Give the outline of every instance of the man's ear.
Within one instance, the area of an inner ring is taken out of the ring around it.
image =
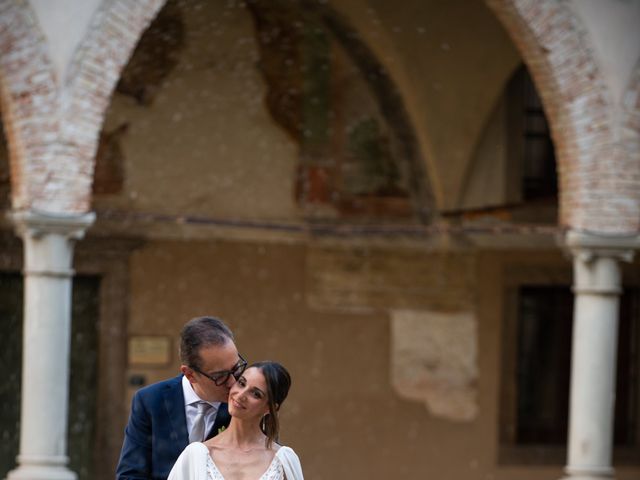
[[[195,372],[189,367],[185,365],[181,365],[180,370],[183,374],[189,381],[191,383],[197,383],[197,379],[196,379],[194,374]]]

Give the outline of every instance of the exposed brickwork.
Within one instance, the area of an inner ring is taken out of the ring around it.
[[[65,170],[71,174],[64,179],[72,190],[73,196],[68,206],[78,211],[85,211],[90,208],[92,179],[94,167],[94,159],[103,118],[112,93],[122,69],[128,60],[142,33],[148,26],[166,0],[118,0],[111,2],[106,2],[93,18],[87,35],[83,40],[69,69],[64,88],[66,94],[62,105],[63,127],[61,131],[61,143],[73,146],[68,157],[77,167]],[[63,163],[68,158],[60,158]]]
[[[57,104],[57,87],[52,65],[46,51],[45,40],[37,25],[37,20],[25,1],[2,0],[0,4],[0,80],[3,122],[9,146],[10,164],[12,183],[12,199],[14,208],[20,209],[28,207],[36,184],[41,184],[49,178],[47,166],[52,158],[52,145],[55,141],[59,124],[56,116]]]
[[[640,162],[637,145],[639,137],[637,88],[629,90],[624,100],[625,116],[619,115],[620,105],[610,96],[586,31],[575,14],[571,11],[569,2],[558,0],[486,0],[506,27],[523,56],[533,76],[550,122],[557,155],[560,184],[560,224],[574,229],[613,234],[637,233],[640,217]]]
[[[639,169],[640,161],[640,60],[635,68],[627,89],[622,100],[622,110],[620,130],[621,146],[621,157],[624,159],[628,174],[626,185],[626,189],[635,189],[637,194],[637,185],[640,175]]]
[[[117,0],[104,3],[95,14],[88,29],[88,33],[79,46],[65,79],[56,79],[51,62],[46,53],[46,43],[28,3],[24,1],[0,0],[0,62],[3,118],[10,150],[12,181],[12,201],[14,209],[34,209],[54,213],[84,213],[90,208],[94,156],[105,111],[121,70],[132,52],[140,36],[165,0]]]

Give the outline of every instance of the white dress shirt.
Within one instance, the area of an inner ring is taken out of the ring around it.
[[[188,434],[190,434],[194,424],[194,420],[197,414],[197,403],[203,401],[196,393],[186,376],[182,376],[182,385],[185,403],[185,410]],[[205,402],[212,406],[205,414],[205,436],[209,433],[214,424],[220,404],[220,402]]]

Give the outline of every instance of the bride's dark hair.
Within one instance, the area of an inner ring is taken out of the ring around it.
[[[277,441],[279,430],[279,421],[277,413],[283,402],[286,398],[291,384],[291,379],[290,375],[284,366],[276,362],[268,361],[263,361],[250,365],[261,371],[265,378],[267,389],[269,412],[263,418],[261,422],[261,428],[263,432],[267,437],[266,444],[267,448],[271,448],[274,441]]]

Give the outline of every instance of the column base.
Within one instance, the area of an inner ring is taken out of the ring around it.
[[[566,476],[561,478],[561,480],[611,480],[615,477],[612,475],[590,474],[578,474],[576,475],[572,475]]]
[[[610,480],[614,478],[615,474],[615,469],[608,467],[600,467],[602,468],[594,467],[590,469],[566,467],[564,471],[568,474],[560,480]]]
[[[65,467],[59,466],[19,466],[7,474],[6,480],[77,480],[77,475],[72,471]]]

